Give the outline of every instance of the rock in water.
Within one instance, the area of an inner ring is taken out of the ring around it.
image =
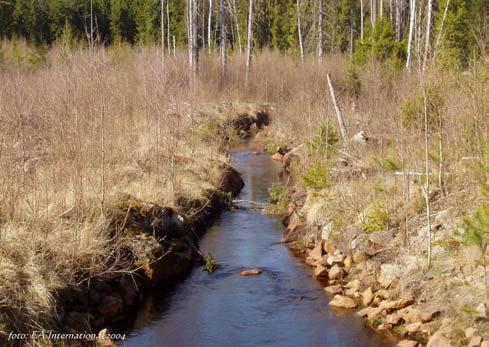
[[[341,308],[352,309],[356,307],[357,307],[357,303],[351,298],[346,296],[340,295],[335,295],[333,299],[329,303],[330,306]]]
[[[260,268],[252,268],[250,269],[244,270],[240,272],[240,275],[243,276],[254,276],[259,275],[264,271]]]

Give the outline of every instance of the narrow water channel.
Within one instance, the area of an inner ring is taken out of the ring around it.
[[[212,253],[221,265],[215,273],[209,274],[197,268],[182,282],[164,291],[153,295],[139,313],[134,327],[123,346],[220,347],[297,346],[389,346],[389,342],[365,327],[362,322],[351,313],[336,314],[328,305],[329,297],[322,292],[323,285],[312,278],[309,269],[280,242],[283,231],[283,227],[278,219],[265,215],[255,210],[225,211],[204,236],[200,244],[202,251]],[[259,155],[246,151],[231,152],[234,166],[242,173],[246,185],[239,199],[267,202],[267,188],[277,180],[279,167],[265,155]],[[260,276],[243,277],[239,275],[240,271],[250,267],[259,267],[265,270]]]

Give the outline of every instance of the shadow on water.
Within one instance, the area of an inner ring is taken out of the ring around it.
[[[147,297],[144,305],[139,311],[124,346],[295,346],[388,346],[393,344],[364,326],[361,320],[355,317],[351,312],[338,314],[328,307],[329,298],[321,290],[325,286],[311,277],[310,270],[279,241],[283,232],[283,227],[278,219],[264,215],[255,210],[239,209],[224,212],[201,240],[201,249],[214,255],[221,266],[211,275],[197,268],[183,281]],[[267,202],[267,188],[278,179],[279,166],[266,156],[240,150],[231,153],[234,164],[242,174],[246,185],[239,199],[261,202]],[[239,271],[251,267],[260,267],[265,271],[259,276],[244,277],[239,275]]]

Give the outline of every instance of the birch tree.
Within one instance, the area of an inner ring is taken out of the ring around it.
[[[192,50],[193,70],[192,70],[194,77],[195,77],[198,71],[199,57],[198,31],[198,0],[192,0],[192,22],[193,20],[192,27]]]
[[[430,37],[431,32],[432,16],[433,0],[428,0],[427,7],[426,27],[425,42],[424,53],[423,57],[422,72],[424,72],[426,67],[427,62],[430,48]]]
[[[220,0],[220,8],[219,6],[220,14],[220,48],[221,68],[221,72],[222,76],[224,76],[226,69],[226,39],[227,41],[226,32],[226,13],[225,0]]]
[[[297,0],[296,4],[297,8],[297,19],[298,33],[298,37],[300,52],[301,60],[303,64],[304,62],[304,50],[302,37],[301,26],[301,13],[300,0]]]
[[[213,1],[211,0],[209,0],[209,8],[208,17],[207,38],[207,42],[209,54],[211,51],[212,35],[212,15]]]
[[[323,53],[323,0],[318,0],[318,55],[319,61],[322,61]]]
[[[410,12],[409,29],[408,40],[407,49],[407,53],[406,68],[409,74],[410,72],[411,74],[412,54],[413,37],[416,11],[416,0],[410,0]]]
[[[252,52],[252,48],[253,32],[252,28],[253,24],[253,8],[254,0],[249,0],[249,10],[248,19],[247,40],[246,65],[246,69],[245,84],[248,85],[249,75],[250,70],[251,66]]]

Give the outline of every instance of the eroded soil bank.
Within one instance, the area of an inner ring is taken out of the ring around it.
[[[106,328],[131,318],[132,314],[143,302],[145,294],[156,288],[165,288],[184,277],[197,264],[202,264],[204,256],[199,247],[199,240],[218,215],[232,206],[232,199],[242,190],[244,183],[240,174],[225,158],[207,164],[215,173],[211,174],[202,169],[199,173],[199,158],[163,153],[163,159],[171,161],[170,165],[183,167],[189,162],[190,176],[194,175],[199,182],[189,186],[198,188],[193,194],[176,192],[172,207],[144,200],[124,193],[107,202],[104,208],[106,244],[100,246],[107,250],[102,260],[104,271],[92,275],[89,269],[79,268],[72,285],[65,286],[53,293],[56,301],[56,312],[53,318],[45,318],[42,323],[56,332],[72,334],[101,332],[100,343],[111,345],[112,341],[105,339]],[[249,137],[254,131],[268,125],[269,117],[265,107],[250,104],[236,105],[225,105],[204,107],[190,132],[199,145],[203,146],[211,135],[213,142],[222,141],[221,154],[227,149],[227,144],[237,139]],[[76,209],[71,209],[59,216],[68,222],[76,216]],[[91,341],[73,341],[68,343],[92,345]],[[36,337],[33,343],[43,343],[42,338]],[[14,345],[26,341],[4,341]],[[144,166],[142,162],[136,165]]]

